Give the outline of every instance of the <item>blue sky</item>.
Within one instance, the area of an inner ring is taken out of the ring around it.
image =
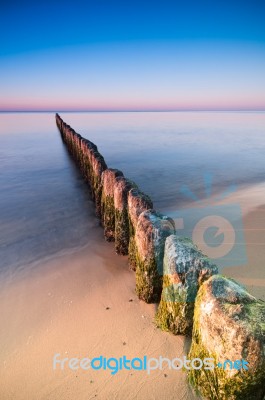
[[[228,109],[265,109],[265,1],[191,1],[187,2],[169,1],[122,2],[118,1],[34,1],[9,1],[0,6],[1,41],[0,56],[0,110],[101,110]]]

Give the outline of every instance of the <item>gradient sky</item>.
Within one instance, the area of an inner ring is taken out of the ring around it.
[[[182,1],[172,0],[156,1],[113,1],[109,0],[79,1],[17,1],[1,2],[0,9],[1,42],[0,51],[0,110],[133,110],[234,109],[265,110],[265,0]]]

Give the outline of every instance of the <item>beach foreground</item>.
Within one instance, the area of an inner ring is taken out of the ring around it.
[[[94,398],[105,399],[111,398],[116,399],[155,399],[159,398],[166,399],[196,399],[187,385],[184,372],[165,369],[154,371],[148,376],[145,371],[121,371],[112,376],[110,371],[72,371],[68,369],[54,371],[52,363],[54,354],[59,352],[62,357],[96,357],[102,355],[106,357],[118,357],[125,355],[129,358],[146,356],[151,357],[165,356],[169,358],[182,357],[187,351],[190,343],[183,337],[175,337],[156,328],[153,322],[154,306],[146,304],[138,300],[134,292],[134,277],[127,267],[127,259],[116,256],[112,245],[104,242],[100,226],[96,231],[95,239],[84,249],[40,264],[30,278],[20,280],[12,283],[2,290],[0,305],[3,323],[1,327],[1,366],[1,399],[90,399]]]
[[[117,399],[158,399],[197,399],[187,383],[185,373],[167,369],[154,371],[148,376],[145,371],[121,371],[112,376],[109,371],[72,371],[68,369],[53,371],[52,360],[55,353],[59,353],[64,357],[119,357],[125,354],[129,358],[146,356],[151,357],[163,356],[172,359],[187,354],[190,344],[188,339],[163,332],[156,328],[153,322],[155,306],[146,304],[138,300],[134,292],[134,273],[128,270],[126,257],[116,256],[112,244],[104,242],[102,228],[97,226],[86,247],[38,263],[32,268],[30,278],[22,267],[20,277],[7,283],[1,290],[0,312],[2,316],[1,333],[1,398],[10,399],[36,398],[41,399],[90,399],[94,398],[105,399],[111,397]],[[259,298],[264,299],[265,279],[261,277],[264,252],[256,249],[265,248],[264,207],[259,207],[244,216],[244,222],[249,260],[248,266],[231,269],[231,273],[236,279],[245,284],[250,292]],[[251,203],[243,196],[244,203]],[[253,272],[249,270],[249,265],[253,265]]]

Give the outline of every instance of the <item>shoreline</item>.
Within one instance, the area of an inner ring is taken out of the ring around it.
[[[112,244],[105,242],[102,227],[98,225],[94,230],[88,244],[69,253],[53,255],[34,264],[36,268],[22,268],[19,275],[6,286],[0,296],[0,309],[3,316],[3,322],[0,336],[2,345],[1,356],[2,382],[0,393],[6,399],[18,399],[30,398],[38,392],[41,399],[48,399],[97,398],[107,398],[110,394],[118,399],[125,397],[132,400],[139,396],[143,398],[154,398],[157,392],[163,393],[162,399],[175,399],[176,392],[186,400],[198,399],[186,381],[186,374],[181,371],[153,371],[150,376],[138,371],[121,371],[113,377],[109,371],[100,372],[92,371],[52,371],[52,358],[55,353],[65,354],[70,357],[99,356],[118,357],[124,354],[131,358],[140,356],[175,358],[187,354],[190,341],[182,336],[177,336],[161,331],[154,326],[153,319],[156,305],[148,305],[138,299],[134,291],[135,278],[133,272],[128,269],[127,258],[116,255]],[[234,198],[242,206],[244,227],[249,261],[246,266],[226,268],[225,274],[243,283],[252,294],[264,300],[265,276],[260,260],[264,259],[265,254],[257,252],[253,243],[265,247],[265,207],[260,194],[264,187],[264,183],[238,192]],[[27,368],[21,370],[22,361],[26,360]],[[155,378],[156,385],[151,385]]]
[[[224,273],[228,276],[235,279],[244,286],[245,286],[250,293],[260,300],[265,301],[265,271],[264,267],[265,251],[265,204],[250,211],[243,216],[243,220],[247,257],[247,263],[243,265],[224,269]]]

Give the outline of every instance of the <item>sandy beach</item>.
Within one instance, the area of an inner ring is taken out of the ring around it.
[[[153,322],[155,306],[146,304],[138,300],[134,292],[134,273],[128,270],[127,259],[115,254],[113,245],[104,241],[102,229],[95,219],[94,224],[98,225],[91,236],[88,245],[80,249],[41,261],[31,266],[31,271],[21,268],[19,274],[2,285],[0,299],[0,311],[2,318],[0,333],[1,353],[1,380],[0,397],[4,399],[94,399],[173,399],[191,400],[197,398],[187,384],[185,372],[167,369],[154,371],[149,375],[144,371],[121,371],[112,376],[109,371],[53,370],[52,361],[55,353],[60,353],[64,357],[118,357],[125,355],[129,358],[146,356],[151,357],[163,356],[171,359],[185,355],[189,347],[189,340],[181,336],[177,337],[157,329]],[[248,258],[247,265],[227,269],[223,272],[245,284],[251,293],[264,300],[265,279],[263,262],[265,254],[265,206],[261,205],[263,201],[264,185],[259,185],[237,193],[236,199],[242,206],[244,227]]]
[[[52,365],[53,354],[58,353],[65,357],[96,357],[102,355],[109,357],[119,357],[125,354],[128,358],[148,356],[153,357],[165,356],[170,358],[181,357],[186,353],[189,343],[184,337],[175,337],[156,328],[153,322],[154,306],[146,304],[138,300],[134,292],[134,274],[128,270],[126,259],[115,254],[112,244],[105,243],[100,226],[94,239],[86,248],[39,265],[26,280],[22,278],[17,282],[11,282],[1,292],[0,304],[2,320],[0,335],[1,343],[1,380],[0,397],[4,399],[110,399],[157,399],[157,392],[162,399],[175,399],[176,395],[182,399],[196,399],[186,384],[185,374],[180,371],[153,371],[149,376],[143,371],[122,371],[112,376],[109,371],[72,371],[68,369],[54,371]]]

